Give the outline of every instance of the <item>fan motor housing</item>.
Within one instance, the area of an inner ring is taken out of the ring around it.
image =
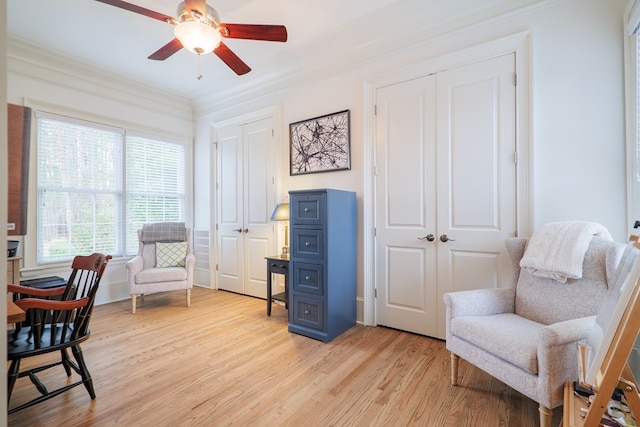
[[[185,2],[183,1],[178,5],[177,10],[178,22],[182,23],[181,22],[197,20],[217,28],[220,22],[220,18],[218,13],[215,9],[208,5],[206,5],[206,17],[200,17],[198,12],[193,13],[189,10],[187,10]]]

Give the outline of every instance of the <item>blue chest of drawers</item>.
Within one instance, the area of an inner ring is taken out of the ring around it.
[[[289,315],[289,331],[328,342],[356,324],[356,264],[357,260],[356,193],[331,189],[317,189],[319,190],[290,191],[291,221]]]

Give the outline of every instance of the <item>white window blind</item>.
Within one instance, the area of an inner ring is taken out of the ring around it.
[[[118,245],[118,219],[122,198],[122,152],[124,131],[79,122],[71,119],[39,114],[37,118],[37,262],[44,263],[67,260],[78,254],[88,254],[95,252],[114,254],[120,253]]]
[[[627,88],[627,93],[631,96],[627,106],[630,110],[626,113],[629,120],[628,137],[629,153],[635,153],[635,155],[631,160],[630,169],[629,193],[628,198],[631,203],[631,211],[632,219],[638,220],[638,213],[640,210],[640,30],[640,0],[629,1],[629,5],[625,13],[626,25],[626,30],[629,37],[626,52],[628,66],[629,71],[635,74],[634,78],[628,79],[627,83],[630,87]]]
[[[168,221],[184,221],[185,185],[185,151],[183,145],[128,135],[126,141],[126,185],[127,253],[132,254],[136,253],[138,246],[137,231],[144,223]]]
[[[126,130],[38,111],[37,116],[37,264],[67,261],[77,255],[99,252],[116,256],[135,255],[138,248],[137,230],[145,223],[164,221],[184,221],[185,209],[185,148],[183,144],[128,134]]]
[[[635,107],[636,105],[635,114],[635,134],[636,160],[636,164],[635,168],[636,172],[636,185],[640,184],[640,112],[640,32],[636,32],[634,35],[635,41],[635,81],[636,85],[635,90]]]

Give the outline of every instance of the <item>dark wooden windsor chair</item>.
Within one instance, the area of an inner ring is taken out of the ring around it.
[[[111,256],[96,253],[87,256],[76,256],[72,263],[72,272],[66,286],[50,289],[37,289],[13,284],[7,285],[7,290],[21,296],[15,303],[27,312],[27,320],[13,330],[7,331],[7,359],[11,362],[8,372],[8,388],[7,401],[9,402],[17,378],[28,376],[41,395],[17,407],[9,409],[10,414],[54,397],[83,383],[93,401],[95,395],[91,375],[85,363],[80,344],[88,339],[90,335],[89,324],[97,291],[102,275]],[[81,376],[80,380],[49,392],[42,381],[37,377],[37,373],[62,364],[68,377],[72,377],[72,370]],[[61,352],[61,361],[39,366],[20,372],[20,364],[23,359],[57,351]],[[69,357],[68,349],[71,349],[75,361]],[[53,296],[61,296],[60,300],[47,299]]]

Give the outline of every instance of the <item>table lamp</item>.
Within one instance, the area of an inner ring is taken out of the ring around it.
[[[285,221],[285,243],[282,249],[282,254],[288,254],[289,239],[288,226],[288,222],[290,218],[290,214],[289,203],[279,203],[275,208],[271,216],[270,221]]]

